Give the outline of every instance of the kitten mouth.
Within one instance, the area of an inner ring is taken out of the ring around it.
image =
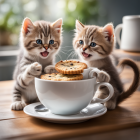
[[[89,54],[88,54],[84,52],[82,52],[82,55],[87,58],[93,55]]]
[[[44,57],[48,56],[49,52],[45,51],[40,53],[43,57]]]

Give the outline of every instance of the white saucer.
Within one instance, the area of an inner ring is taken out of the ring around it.
[[[24,112],[29,115],[46,121],[56,123],[64,123],[62,124],[77,123],[82,122],[88,120],[92,118],[98,117],[106,113],[107,112],[107,108],[103,105],[99,103],[93,104],[91,104],[89,105],[77,114],[73,115],[66,116],[56,115],[52,113],[49,110],[45,112],[38,112],[34,110],[36,109],[34,109],[36,106],[41,104],[42,103],[38,102],[36,103],[35,103],[28,105],[24,108]]]

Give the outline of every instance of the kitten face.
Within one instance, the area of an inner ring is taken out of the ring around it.
[[[74,48],[80,57],[82,59],[86,61],[90,61],[100,59],[102,59],[109,55],[112,51],[114,46],[114,31],[113,26],[112,24],[108,24],[104,27],[100,27],[92,25],[93,26],[86,26],[81,23],[82,22],[76,21],[76,32],[75,37],[73,41],[73,44]]]
[[[59,49],[59,47],[61,43],[61,33],[62,19],[60,19],[53,23],[51,23],[44,21],[37,21],[33,23],[32,23],[30,19],[26,18],[25,19],[23,23],[21,35],[22,40],[25,48],[27,52],[31,55],[35,55],[41,57],[42,59],[46,59],[46,58],[51,56],[55,54]]]

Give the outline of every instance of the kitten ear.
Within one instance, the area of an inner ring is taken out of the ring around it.
[[[105,34],[105,38],[108,40],[106,41],[110,41],[112,36],[114,37],[114,27],[112,23],[110,23],[106,25],[103,27],[103,31]]]
[[[82,31],[85,26],[80,22],[81,21],[76,20],[76,32],[79,33]]]
[[[29,18],[25,18],[22,25],[22,29],[23,33],[27,34],[28,33],[34,28],[34,26],[32,22]]]
[[[63,21],[61,17],[60,19],[57,20],[50,25],[57,30],[57,33],[60,33],[62,28]]]

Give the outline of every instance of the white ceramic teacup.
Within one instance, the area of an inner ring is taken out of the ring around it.
[[[93,71],[88,69],[84,71],[85,77],[84,75],[85,80],[69,81],[55,81],[45,80],[37,78],[35,78],[35,86],[36,92],[41,103],[46,107],[53,113],[55,114],[66,115],[70,115],[75,114],[82,110],[84,108],[88,106],[88,105],[91,101],[93,98],[93,103],[102,103],[106,102],[113,96],[114,92],[113,87],[108,83],[104,82],[100,83],[96,83],[96,77],[90,79],[86,79],[87,77],[85,76],[89,76],[91,73],[93,75],[91,71]],[[108,87],[109,91],[109,95],[108,97],[104,99],[94,98],[93,97],[98,87],[102,85]]]
[[[123,24],[116,25],[118,26],[115,28],[115,32],[116,38],[117,41],[120,46],[120,48],[126,51],[140,51],[140,15],[133,15],[129,16],[124,16],[123,19]],[[122,29],[122,35],[120,40],[120,32]]]

